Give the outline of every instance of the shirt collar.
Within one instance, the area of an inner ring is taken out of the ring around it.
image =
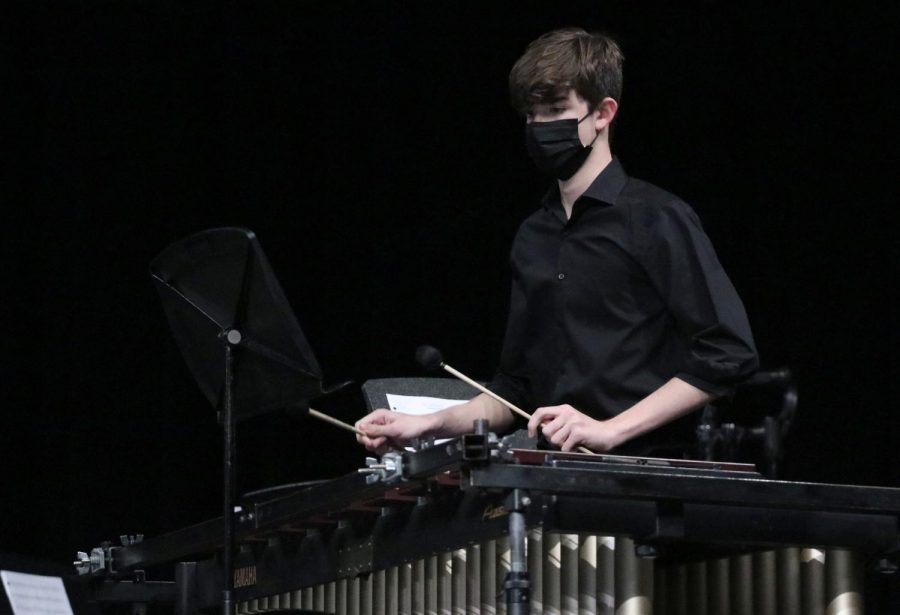
[[[610,163],[603,169],[580,197],[578,201],[585,198],[609,205],[616,205],[619,196],[628,180],[627,174],[618,158],[613,157]],[[558,183],[554,182],[542,199],[542,203],[545,208],[552,210],[562,207]]]

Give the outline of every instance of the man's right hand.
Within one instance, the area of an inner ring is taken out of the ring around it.
[[[357,440],[369,450],[382,454],[393,448],[400,448],[410,445],[415,439],[429,434],[434,429],[435,415],[411,415],[384,409],[378,409],[361,419],[355,424],[355,428],[366,435],[357,435]]]
[[[470,432],[473,428],[473,421],[477,418],[487,418],[493,430],[500,434],[509,428],[513,422],[513,416],[507,407],[486,395],[480,394],[471,400],[430,414],[420,415],[411,415],[384,409],[378,409],[358,421],[354,426],[365,435],[357,435],[357,440],[369,450],[382,454],[393,448],[400,448],[410,445],[416,438],[429,437],[451,438]]]

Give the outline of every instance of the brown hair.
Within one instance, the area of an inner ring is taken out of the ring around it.
[[[509,78],[510,97],[513,106],[520,114],[527,115],[535,104],[548,103],[566,94],[571,89],[588,102],[590,110],[595,109],[604,98],[609,97],[619,101],[622,89],[622,66],[624,57],[617,43],[607,36],[599,33],[590,33],[580,28],[567,28],[549,32],[531,42],[511,70]]]

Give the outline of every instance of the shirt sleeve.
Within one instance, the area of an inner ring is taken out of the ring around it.
[[[662,299],[680,333],[687,342],[687,351],[675,376],[713,395],[731,394],[734,386],[751,375],[758,367],[757,354],[745,309],[733,285],[719,262],[713,247],[694,211],[682,201],[673,200],[658,207],[649,208],[641,212],[637,225],[638,252],[651,283]]]
[[[522,365],[523,351],[522,345],[525,341],[525,318],[526,298],[514,272],[512,282],[509,312],[499,368],[493,379],[488,383],[487,388],[494,393],[526,411],[530,411],[531,402],[527,375]]]

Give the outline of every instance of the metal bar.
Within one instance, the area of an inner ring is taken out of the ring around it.
[[[508,574],[511,570],[511,551],[510,542],[508,537],[501,537],[497,539],[495,549],[497,554],[495,572],[495,585],[497,598],[496,603],[496,610],[498,615],[506,615],[507,611],[506,597],[503,593],[503,584]]]
[[[863,581],[862,566],[858,555],[846,550],[831,549],[826,552],[825,568],[826,578],[826,615],[863,615]]]
[[[336,613],[336,582],[332,581],[326,585],[325,598],[325,606],[323,610],[329,613]]]
[[[429,478],[447,470],[458,469],[463,461],[463,453],[462,440],[458,438],[443,444],[421,450],[414,453],[404,453],[403,458],[403,478],[408,480],[413,479]]]
[[[348,615],[362,615],[361,604],[361,596],[360,577],[355,577],[348,580]]]
[[[562,534],[560,538],[560,611],[562,615],[578,615],[579,605],[578,585],[579,573],[579,536],[575,534]]]
[[[709,591],[706,562],[692,562],[685,565],[687,586],[687,601],[692,615],[707,615],[708,611],[708,589]]]
[[[431,558],[420,559],[413,563],[411,573],[412,577],[411,584],[411,601],[410,610],[413,615],[424,615],[426,612],[426,596],[429,589],[427,585],[427,563]]]
[[[348,579],[341,579],[337,581],[335,592],[336,600],[335,611],[336,615],[347,615],[348,609],[347,601],[348,593],[348,586],[349,582]]]
[[[438,607],[440,586],[439,585],[439,565],[438,556],[434,555],[429,557],[425,561],[425,615],[438,615]]]
[[[191,580],[182,575],[176,582],[168,581],[147,581],[139,582],[106,580],[91,592],[91,599],[101,603],[137,602],[148,603],[163,603],[176,604],[176,608],[182,608],[178,615],[192,613],[189,601]],[[188,581],[187,592],[182,591],[182,585],[177,581]]]
[[[177,591],[175,607],[174,611],[175,615],[194,615],[197,609],[195,592],[197,562],[182,562],[176,565],[175,572],[175,586]]]
[[[467,606],[466,599],[466,579],[467,555],[465,547],[452,551],[451,581],[452,591],[452,607],[451,612],[455,615],[466,615]]]
[[[476,544],[466,548],[466,580],[465,584],[466,592],[466,613],[481,615],[481,557],[480,546]]]
[[[754,615],[753,591],[752,554],[745,554],[732,557],[730,563],[731,614],[736,615]]]
[[[709,612],[714,614],[723,613],[728,613],[730,609],[730,564],[729,559],[724,557],[709,561],[707,565],[707,575],[709,592],[708,601]]]
[[[824,579],[825,559],[825,553],[821,550],[809,548],[801,550],[800,557],[801,565],[802,609],[803,615],[824,615],[825,583]]]
[[[615,611],[615,552],[617,547],[615,538],[611,536],[600,536],[597,540],[597,611],[598,615],[612,615]]]
[[[325,605],[326,585],[320,585],[315,588],[313,608],[318,611],[324,612],[326,607]],[[288,603],[288,608],[290,605]]]
[[[412,615],[413,591],[413,563],[405,563],[398,566],[398,609],[399,615]]]
[[[543,562],[543,607],[542,612],[547,615],[559,615],[560,611],[561,597],[560,587],[561,581],[561,550],[560,535],[556,533],[550,533],[545,531],[542,536]]]
[[[752,554],[752,569],[755,613],[761,615],[777,615],[777,587],[776,564],[776,553],[770,550]]]
[[[597,536],[583,536],[580,541],[578,553],[578,570],[577,575],[578,597],[578,615],[594,615],[597,611]]]
[[[451,615],[452,609],[452,576],[453,566],[451,553],[445,552],[438,555],[438,611],[439,615]]]
[[[399,612],[399,571],[397,566],[393,566],[387,570],[385,581],[385,595],[386,599],[385,612],[393,614]]]
[[[779,611],[781,615],[800,615],[800,561],[799,549],[795,547],[787,547],[778,551],[776,565],[778,581],[778,599]]]
[[[611,464],[596,464],[596,468],[565,468],[496,464],[472,467],[466,477],[465,487],[539,490],[557,494],[597,495],[614,498],[642,499],[741,505],[764,503],[766,507],[805,510],[844,512],[865,512],[900,515],[900,489],[781,481],[735,476],[724,479],[709,475],[688,475],[674,471],[649,474],[638,469],[615,467]]]
[[[384,606],[386,602],[386,571],[380,570],[371,574],[372,584],[371,599],[374,606],[373,615],[385,615]]]
[[[711,471],[718,474],[727,474],[733,472],[748,473],[759,476],[754,464],[732,462],[655,458],[599,454],[594,453],[586,454],[574,452],[551,451],[535,449],[514,449],[509,449],[508,453],[516,462],[537,465],[548,465],[571,461],[584,461],[592,463],[611,463],[649,469],[660,467]]]
[[[496,562],[498,557],[497,548],[497,541],[493,540],[488,540],[481,543],[480,548],[480,565],[479,592],[481,597],[480,608],[483,615],[495,615],[497,611],[497,599],[498,589],[496,571]]]
[[[689,597],[687,571],[684,564],[670,565],[666,571],[666,606],[668,615],[692,615],[689,610]]]
[[[672,615],[672,611],[669,607],[669,602],[668,598],[670,575],[668,570],[665,567],[659,566],[655,568],[654,577],[654,588],[653,611],[653,615]]]
[[[635,557],[634,542],[627,538],[617,538],[616,542],[615,559],[616,611],[617,615],[651,615],[653,602],[652,561]]]

